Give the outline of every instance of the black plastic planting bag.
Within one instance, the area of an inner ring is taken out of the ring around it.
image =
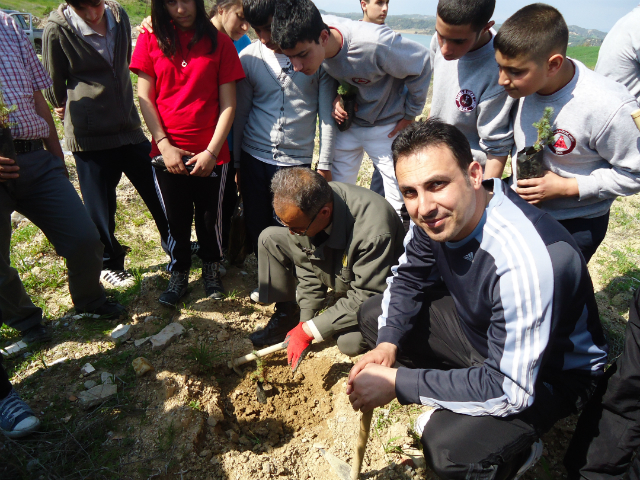
[[[533,147],[529,147],[518,152],[516,163],[517,179],[521,180],[533,178],[541,178],[544,174],[543,149],[537,150]]]

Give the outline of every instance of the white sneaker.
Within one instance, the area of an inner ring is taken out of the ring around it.
[[[516,474],[513,480],[517,480],[521,478],[524,474],[528,470],[533,467],[542,455],[543,447],[543,443],[539,438],[531,447],[531,454],[520,468]]]
[[[135,283],[135,278],[132,274],[125,270],[121,270],[103,269],[101,272],[100,279],[104,282],[109,283],[111,286],[119,288],[127,288],[133,286]]]
[[[266,305],[266,304],[260,301],[259,298],[259,288],[256,288],[251,292],[250,297],[251,301],[260,305]]]

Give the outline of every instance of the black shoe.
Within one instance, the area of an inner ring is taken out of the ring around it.
[[[43,343],[48,342],[52,340],[52,335],[49,329],[42,324],[38,324],[26,330],[23,334],[22,340],[25,344],[30,345],[38,343]]]
[[[180,299],[186,294],[188,285],[189,276],[189,272],[181,272],[173,271],[167,288],[159,298],[159,303],[172,307],[176,307]]]
[[[206,296],[217,300],[224,298],[224,288],[221,280],[220,263],[216,262],[203,262],[202,271],[202,278],[204,285]]]
[[[296,302],[279,302],[275,304],[275,312],[264,329],[255,332],[249,336],[254,346],[267,346],[285,341],[286,334],[298,324],[300,320],[300,308]]]
[[[90,317],[94,318],[98,318],[113,319],[118,318],[126,312],[126,308],[122,305],[117,302],[113,301],[106,301],[105,303],[98,307],[94,309],[82,309],[76,308],[76,313],[81,315]]]

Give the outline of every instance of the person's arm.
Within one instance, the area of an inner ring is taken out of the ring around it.
[[[380,48],[377,54],[382,69],[388,74],[396,78],[404,79],[407,92],[405,103],[405,116],[398,123],[393,131],[389,134],[390,138],[414,121],[416,117],[422,114],[425,105],[431,77],[432,69],[431,57],[428,49],[416,42],[404,39],[401,35],[391,32],[393,38],[390,46],[386,49]]]
[[[65,111],[67,98],[67,84],[69,65],[69,61],[60,44],[58,36],[58,30],[59,26],[52,22],[48,22],[44,30],[43,34],[42,63],[49,74],[53,82],[52,86],[44,91],[45,98],[52,104],[58,117],[62,119]]]
[[[335,150],[335,144],[337,128],[336,124],[332,117],[333,101],[337,87],[337,81],[327,73],[321,66],[318,72],[319,79],[318,98],[318,110],[320,149],[319,156],[318,171],[327,181],[331,181],[332,177],[331,172],[331,166]]]
[[[37,114],[45,120],[49,127],[49,134],[47,138],[43,139],[43,141],[47,150],[62,160],[64,165],[64,156],[50,110],[42,92],[36,91],[34,94],[35,109]],[[69,176],[65,165],[65,170],[67,177]]]
[[[487,156],[484,173],[484,178],[501,178],[509,153],[513,147],[513,121],[512,117],[516,101],[508,96],[502,87],[498,85],[499,92],[492,88],[488,89],[478,103],[477,107],[477,118],[476,122],[478,131],[480,148]]]
[[[631,113],[637,109],[637,103],[631,96],[606,122],[599,132],[592,137],[595,149],[601,157],[609,163],[610,168],[597,168],[588,175],[578,175],[570,178],[562,177],[548,170],[542,178],[519,180],[516,191],[522,198],[533,204],[561,197],[579,197],[579,200],[597,199],[607,199],[630,195],[640,192],[640,134],[631,117]]]
[[[237,171],[240,167],[240,163],[244,130],[250,113],[253,106],[254,92],[254,78],[252,66],[257,64],[259,68],[259,62],[254,62],[251,54],[247,52],[239,56],[246,76],[245,79],[238,82],[236,88],[237,107],[233,127],[234,134],[233,138],[234,142],[233,148],[234,162],[234,166]]]
[[[350,288],[346,296],[341,298],[331,307],[321,314],[309,321],[313,324],[311,331],[317,341],[322,341],[327,338],[346,329],[357,325],[357,314],[363,302],[374,295],[384,292],[386,287],[386,280],[389,275],[391,267],[397,264],[396,251],[392,234],[388,233],[375,237],[370,241],[359,246],[358,257],[351,268],[353,279],[349,284]]]
[[[220,113],[214,134],[205,151],[199,153],[187,162],[187,165],[196,164],[190,175],[205,177],[209,176],[217,163],[217,157],[226,139],[233,124],[236,106],[236,82],[232,81],[219,86],[219,95]]]
[[[138,71],[138,95],[141,111],[146,124],[161,153],[168,171],[171,173],[188,175],[189,173],[185,167],[181,159],[185,155],[194,155],[191,153],[173,146],[167,136],[160,120],[156,104],[156,94],[155,79],[145,72]]]

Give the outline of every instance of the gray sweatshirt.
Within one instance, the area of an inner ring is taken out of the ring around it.
[[[320,158],[318,168],[330,170],[333,157],[337,127],[335,121],[331,116],[332,104],[337,92],[337,82],[321,68],[314,75],[308,76],[298,71],[287,77],[283,87],[263,59],[261,42],[254,42],[240,53],[240,59],[246,78],[237,83],[237,103],[234,124],[234,166],[240,168],[240,155],[241,149],[260,158],[270,157],[277,161],[294,165],[308,165],[312,163],[316,125],[316,118],[319,118],[320,136]]]
[[[425,104],[431,77],[431,63],[428,49],[416,42],[404,38],[386,26],[358,21],[354,21],[330,15],[324,15],[323,19],[327,25],[336,29],[343,35],[343,47],[333,58],[325,59],[323,65],[328,74],[340,82],[348,83],[358,87],[357,103],[358,107],[354,121],[356,125],[367,127],[396,123],[404,118],[412,119],[421,114]]]
[[[595,71],[625,85],[640,105],[640,5],[623,17],[616,23],[606,37],[599,52],[598,60]]]
[[[458,127],[465,135],[471,146],[474,159],[484,166],[488,155],[507,156],[513,147],[513,131],[510,114],[515,102],[498,83],[499,69],[496,61],[492,38],[490,42],[476,51],[470,52],[458,60],[447,61],[442,56],[436,35],[433,35],[430,50],[434,75],[432,104],[430,114]]]
[[[637,107],[635,99],[624,86],[592,71],[576,60],[570,60],[576,65],[576,72],[572,80],[558,92],[546,96],[535,94],[520,99],[515,116],[514,135],[516,150],[519,151],[534,144],[538,134],[532,124],[542,118],[544,107],[554,107],[553,127],[555,135],[553,144],[544,148],[544,161],[546,168],[563,177],[578,179],[579,197],[560,198],[541,203],[540,207],[558,220],[577,218],[593,218],[606,214],[615,197],[630,195],[640,191],[640,134],[630,115]],[[514,184],[518,170],[514,168]]]

